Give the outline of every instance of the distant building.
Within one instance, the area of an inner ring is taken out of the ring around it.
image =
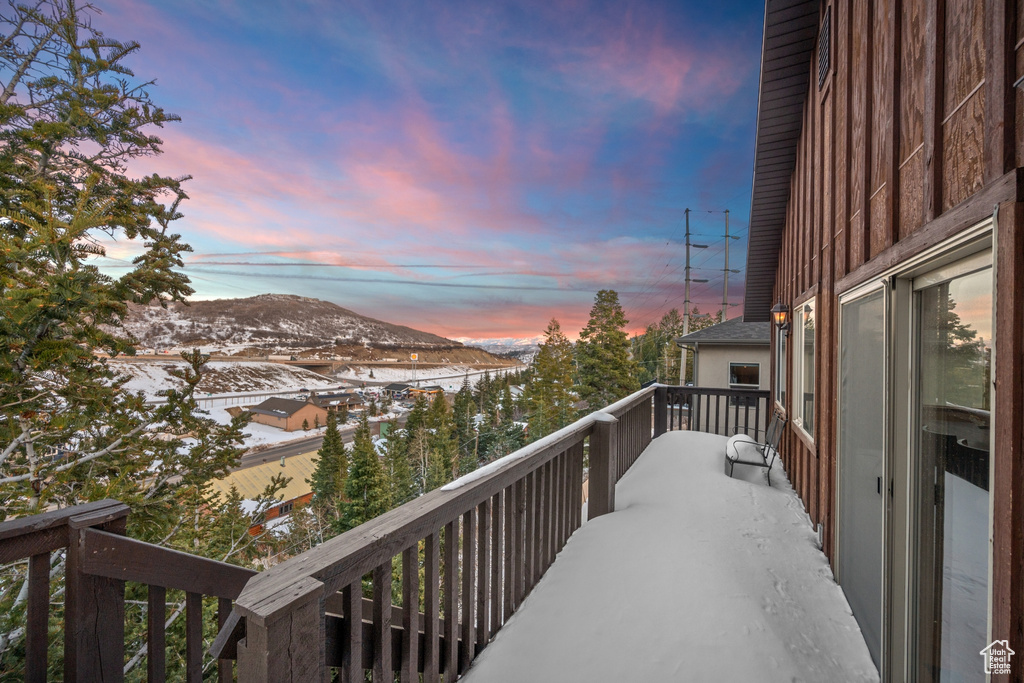
[[[690,347],[694,353],[692,382],[695,387],[767,390],[770,384],[770,322],[746,322],[741,318],[735,318],[691,333],[676,339],[678,347]]]
[[[257,405],[248,409],[254,422],[282,429],[289,432],[302,429],[304,421],[311,428],[318,422],[322,425],[326,423],[327,413],[326,409],[310,401],[300,401],[275,397],[268,399]]]
[[[400,383],[391,383],[381,389],[383,393],[392,399],[402,399],[409,395],[411,388],[410,384]]]
[[[295,506],[308,503],[312,496],[311,486],[306,481],[312,479],[316,464],[317,452],[311,452],[232,471],[225,478],[211,481],[212,489],[226,498],[233,486],[244,500],[255,500],[262,494],[275,475],[283,475],[291,479],[287,486],[276,495],[282,499],[280,503],[268,509],[263,518],[263,523],[289,514]],[[258,523],[250,526],[250,533],[257,534],[262,530],[262,524]]]
[[[358,394],[354,392],[320,393],[313,392],[307,401],[327,410],[336,411],[340,409],[344,406],[351,410],[360,409],[364,407],[364,402],[362,397]]]

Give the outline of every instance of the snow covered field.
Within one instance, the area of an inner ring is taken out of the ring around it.
[[[761,468],[736,467],[736,479],[723,474],[725,438],[696,432],[672,432],[657,438],[616,487],[616,511],[585,524],[573,535],[539,584],[472,666],[464,680],[473,683],[504,681],[878,681],[878,676],[849,605],[833,577],[803,507],[779,466],[772,473],[773,488],[767,487]]]
[[[415,373],[415,378],[421,386],[425,384],[435,384],[450,392],[458,391],[467,375],[472,386],[483,376],[485,371],[466,366],[453,365],[441,367],[418,368]],[[411,383],[413,376],[411,369],[373,366],[352,366],[350,371],[337,373],[337,378],[358,382],[389,382]],[[520,369],[515,367],[499,367],[487,371],[492,377]],[[373,377],[369,377],[372,371]]]

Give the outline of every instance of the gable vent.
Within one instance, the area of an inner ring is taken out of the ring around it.
[[[828,76],[830,67],[830,27],[831,7],[827,7],[818,38],[818,52],[817,56],[818,84],[819,89],[822,87]]]

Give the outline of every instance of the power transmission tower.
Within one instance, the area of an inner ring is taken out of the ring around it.
[[[741,272],[737,269],[729,269],[729,252],[730,240],[738,240],[739,236],[730,236],[729,231],[729,210],[725,209],[725,230],[724,275],[723,293],[722,314],[721,323],[727,319],[728,307],[728,281],[730,273],[736,273]]]
[[[696,244],[691,244],[690,237],[690,229],[689,220],[690,210],[688,207],[685,211],[685,287],[683,329],[683,337],[689,333],[690,311],[691,306],[690,297],[690,281],[706,283],[708,279],[694,279],[690,277],[691,268],[690,263],[690,251],[691,247],[695,248],[706,249],[708,245]],[[680,384],[685,384],[686,375],[687,355],[688,351],[685,347],[682,352],[680,375]]]

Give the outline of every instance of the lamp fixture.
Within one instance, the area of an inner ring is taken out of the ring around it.
[[[789,323],[789,307],[779,301],[771,310],[772,317],[776,326],[783,332],[788,332],[790,326]]]

